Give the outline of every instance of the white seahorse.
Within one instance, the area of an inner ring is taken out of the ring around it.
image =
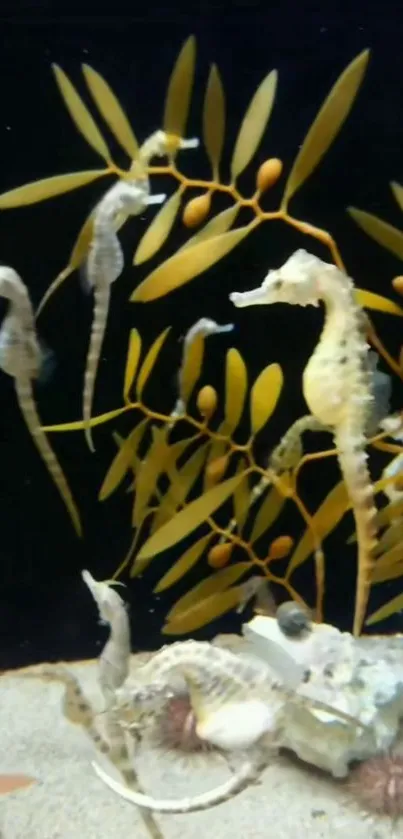
[[[0,369],[14,378],[16,392],[19,405],[32,438],[68,511],[77,534],[81,536],[81,524],[79,514],[66,478],[42,428],[34,399],[33,382],[39,376],[43,356],[37,337],[32,306],[27,289],[19,275],[10,267],[0,266],[0,296],[9,301],[9,309],[0,328]]]

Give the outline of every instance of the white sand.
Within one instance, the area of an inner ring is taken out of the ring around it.
[[[0,798],[0,839],[149,839],[135,806],[119,798],[96,777],[90,764],[94,756],[93,746],[81,728],[74,726],[63,717],[61,706],[64,685],[22,677],[23,671],[9,672],[0,678],[0,773],[28,773],[40,782],[29,788]],[[166,839],[249,839],[365,839],[385,839],[393,834],[389,820],[369,822],[346,796],[344,786],[282,756],[264,772],[262,780],[230,801],[208,811],[186,815],[154,816]],[[176,798],[198,793],[226,780],[229,771],[220,757],[204,755],[191,760],[179,759],[154,751],[144,752],[138,764],[140,779],[147,793],[157,797]],[[96,661],[66,665],[78,676],[87,695],[97,701]],[[402,825],[395,832],[401,835]]]

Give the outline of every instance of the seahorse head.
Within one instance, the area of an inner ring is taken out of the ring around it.
[[[264,305],[276,303],[286,303],[303,306],[310,305],[317,305],[321,296],[319,284],[320,275],[323,271],[323,263],[315,256],[301,249],[295,252],[280,268],[270,270],[260,287],[251,291],[242,293],[235,292],[230,295],[230,300],[238,307],[244,307],[252,305]]]

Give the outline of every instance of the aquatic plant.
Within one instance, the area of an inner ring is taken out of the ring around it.
[[[203,320],[192,327],[185,339],[175,404],[168,414],[147,404],[147,386],[167,342],[169,327],[159,334],[144,354],[139,329],[131,330],[123,383],[123,405],[102,415],[92,417],[92,403],[101,348],[110,306],[110,287],[124,269],[124,256],[117,233],[130,216],[140,214],[151,204],[164,202],[164,195],[150,193],[154,178],[170,175],[178,186],[154,217],[134,251],[133,263],[136,267],[159,253],[180,214],[185,228],[198,230],[136,286],[129,300],[147,304],[181,288],[221,260],[263,223],[278,220],[327,247],[331,258],[340,271],[346,273],[339,248],[329,232],[292,216],[289,203],[320,163],[345,122],[365,74],[369,53],[365,50],[351,62],[334,85],[304,139],[285,182],[278,210],[265,211],[265,195],[283,176],[282,160],[271,157],[258,167],[254,194],[243,196],[237,182],[257,151],[273,110],[277,89],[277,72],[273,69],[263,80],[251,100],[240,127],[231,158],[229,184],[221,180],[225,126],[225,97],[219,69],[211,66],[203,106],[203,141],[211,169],[211,179],[190,178],[177,167],[179,152],[197,147],[197,138],[184,138],[195,71],[195,40],[191,36],[182,47],[172,72],[166,95],[162,126],[140,145],[118,99],[103,77],[89,65],[82,65],[84,79],[93,102],[106,125],[131,162],[126,170],[116,164],[93,115],[64,71],[55,64],[53,70],[60,93],[78,130],[105,163],[104,168],[53,176],[0,194],[0,210],[37,203],[113,175],[117,180],[95,206],[81,228],[67,264],[47,290],[35,316],[41,317],[52,296],[74,271],[85,265],[89,285],[94,293],[94,314],[84,380],[82,420],[43,427],[42,433],[84,431],[89,447],[93,450],[92,430],[129,412],[140,418],[125,440],[115,433],[117,452],[100,488],[99,499],[105,502],[129,473],[133,476],[132,544],[115,577],[129,567],[132,576],[144,571],[155,556],[192,537],[192,542],[159,581],[156,591],[164,591],[181,579],[204,556],[214,573],[185,594],[171,609],[164,631],[173,635],[192,631],[234,608],[240,608],[266,581],[281,584],[290,598],[305,606],[290,577],[313,554],[315,564],[317,620],[322,620],[326,578],[322,543],[352,505],[342,480],[312,516],[298,494],[297,480],[304,463],[337,454],[336,450],[304,455],[303,433],[324,428],[312,415],[296,420],[262,466],[257,459],[256,438],[267,426],[282,392],[283,371],[277,362],[264,368],[249,388],[247,363],[235,346],[226,353],[224,394],[207,385],[199,388],[207,335],[231,328]],[[269,531],[288,501],[297,506],[307,528],[296,548],[287,534],[272,540]],[[402,316],[403,310],[388,298],[353,286],[354,302],[360,307]],[[367,338],[395,373],[403,379],[401,363],[389,356],[366,313],[364,321]],[[359,632],[369,581],[359,578],[356,595],[361,612],[355,629]],[[213,205],[217,195],[228,198],[229,206],[214,216]],[[292,553],[282,576],[273,572],[273,563]],[[251,221],[234,228],[241,210],[250,210]],[[381,438],[390,436],[388,430],[368,441],[391,452]],[[244,442],[238,442],[239,429],[244,428],[246,407],[250,416]],[[383,478],[373,486],[375,494],[397,479]],[[162,166],[151,163],[156,156],[166,159]],[[188,190],[200,193],[186,202]]]

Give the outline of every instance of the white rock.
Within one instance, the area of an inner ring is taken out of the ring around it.
[[[336,777],[347,776],[351,761],[370,757],[389,749],[396,741],[399,729],[399,720],[403,718],[403,637],[354,639],[352,635],[325,624],[312,624],[312,630],[299,639],[286,637],[281,631],[275,618],[257,616],[244,627],[244,635],[255,654],[264,659],[287,684],[287,671],[291,674],[288,683],[291,688],[297,672],[306,673],[297,691],[300,695],[317,699],[352,716],[367,727],[358,726],[314,708],[300,707],[291,700],[287,700],[284,707],[284,729],[280,737],[280,745],[294,751],[299,758],[331,773]]]

